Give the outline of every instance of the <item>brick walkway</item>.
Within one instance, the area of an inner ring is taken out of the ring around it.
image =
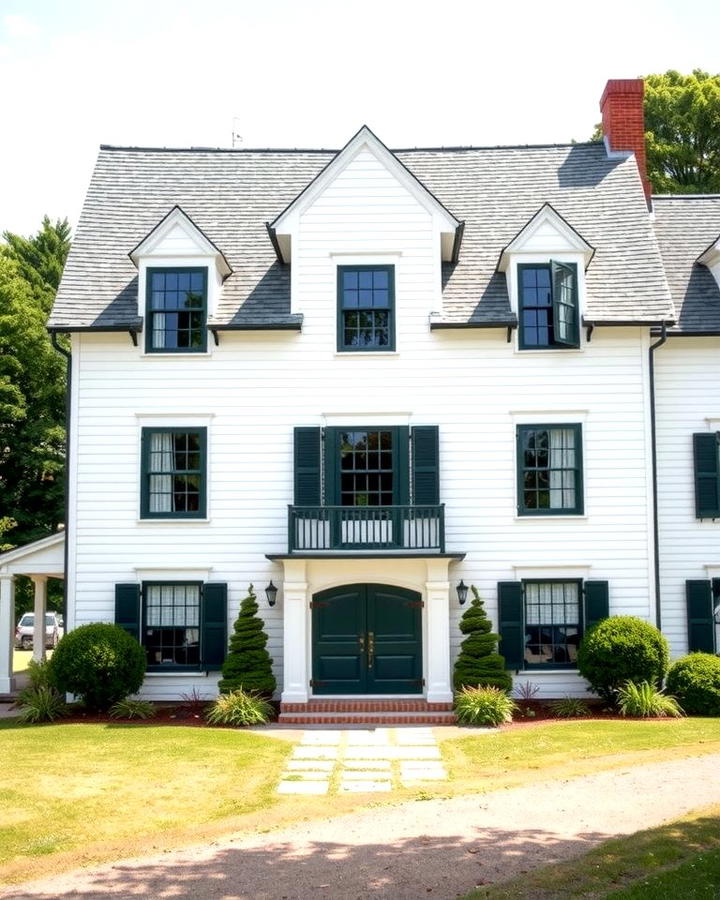
[[[351,792],[388,792],[400,786],[417,786],[425,782],[444,780],[447,776],[438,745],[429,726],[406,728],[380,728],[372,730],[317,730],[304,732],[301,742],[295,746],[292,757],[288,762],[277,790],[282,794],[319,794]]]

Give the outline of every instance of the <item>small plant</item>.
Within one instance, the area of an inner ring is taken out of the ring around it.
[[[582,699],[569,696],[549,702],[549,706],[554,716],[561,718],[576,718],[589,716],[590,712],[589,708],[586,702]]]
[[[478,589],[473,584],[471,588],[473,596],[470,606],[465,610],[459,624],[461,632],[467,636],[461,643],[460,652],[456,660],[454,670],[454,688],[459,691],[464,687],[493,686],[509,692],[512,687],[512,677],[505,667],[505,658],[496,652],[499,635],[492,632],[492,625],[486,613]]]
[[[460,724],[487,726],[497,726],[511,721],[513,714],[517,709],[517,703],[503,690],[492,685],[482,687],[465,687],[455,696],[455,713]]]
[[[264,631],[264,623],[258,615],[258,606],[252,584],[250,583],[247,596],[242,600],[237,620],[234,624],[234,631],[230,639],[229,650],[222,667],[222,677],[219,683],[220,693],[230,693],[239,689],[258,693],[264,697],[271,698],[276,687],[276,680],[272,671],[272,660],[266,648],[268,638]]]
[[[90,710],[104,711],[127,696],[138,691],[142,683],[146,666],[145,652],[136,639],[117,624],[94,623],[82,626],[66,634],[59,642],[48,665],[50,681],[59,692],[77,694]]]
[[[239,689],[230,693],[220,694],[206,713],[207,721],[213,725],[228,725],[241,726],[265,724],[272,716],[274,712],[273,708],[267,700],[256,692],[250,692]]]
[[[654,717],[682,717],[683,712],[676,700],[672,697],[667,695],[648,682],[635,683],[629,682],[618,689],[618,707],[622,715],[641,718]]]
[[[112,705],[109,711],[110,716],[114,718],[135,719],[146,719],[153,718],[157,712],[156,708],[152,702],[127,697],[118,701]]]
[[[49,662],[45,660],[41,662],[31,659],[28,663],[26,672],[30,683],[31,688],[36,689],[43,687],[47,687],[51,686],[50,677]]]
[[[525,681],[517,682],[514,688],[513,692],[517,698],[524,702],[528,702],[534,700],[541,689],[541,686],[531,681]]]
[[[667,680],[667,690],[676,697],[688,715],[720,716],[720,657],[708,653],[694,652],[678,660],[671,666]]]
[[[42,685],[38,687],[29,687],[22,691],[18,700],[19,719],[22,723],[31,724],[42,722],[51,722],[68,714],[68,707],[63,696],[54,688],[48,685]]]
[[[520,711],[524,718],[536,718],[536,711],[532,708],[526,707]]]
[[[193,686],[192,690],[181,695],[182,704],[179,709],[189,717],[199,717],[203,715],[205,709],[210,701],[198,691],[197,687]]]
[[[667,640],[656,627],[636,617],[630,616],[612,616],[601,621],[590,629],[581,642],[578,651],[577,661],[579,672],[589,683],[592,689],[608,703],[615,705],[620,687],[630,681],[636,683],[647,682],[660,688],[668,668],[669,650]]]

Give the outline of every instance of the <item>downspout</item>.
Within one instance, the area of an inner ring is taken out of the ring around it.
[[[71,391],[72,371],[72,360],[71,353],[58,342],[58,333],[53,330],[50,334],[53,348],[66,358],[66,384],[65,415],[66,423],[65,458],[63,477],[64,491],[64,551],[63,582],[63,600],[62,604],[63,616],[63,628],[67,630],[68,595],[67,588],[69,553],[68,527],[69,509],[69,476],[70,442]]]
[[[656,422],[655,395],[654,352],[667,341],[667,325],[663,321],[660,339],[649,347],[649,382],[650,404],[651,438],[652,479],[654,551],[655,596],[656,600],[656,627],[661,630],[662,621],[661,606],[659,533],[658,508],[657,453]]]

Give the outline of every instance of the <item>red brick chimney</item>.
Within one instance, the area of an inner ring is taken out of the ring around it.
[[[650,206],[651,187],[647,177],[644,131],[643,97],[644,93],[644,83],[642,79],[612,79],[607,82],[600,101],[603,133],[607,140],[609,151],[632,151],[635,155],[647,201]]]

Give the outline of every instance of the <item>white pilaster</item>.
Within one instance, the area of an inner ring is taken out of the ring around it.
[[[14,688],[13,667],[13,657],[15,605],[15,592],[14,577],[6,573],[0,573],[0,694],[11,693]]]
[[[45,630],[45,618],[47,603],[47,576],[32,575],[31,578],[34,588],[34,618],[33,641],[33,659],[36,663],[45,661],[46,657],[45,645],[46,641]]]
[[[309,669],[308,660],[309,646],[308,623],[309,619],[308,590],[304,561],[285,560],[284,565],[283,604],[283,641],[284,653],[283,662],[284,680],[281,701],[288,703],[307,703],[309,696]]]
[[[453,700],[450,664],[449,629],[449,593],[450,585],[448,581],[427,581],[426,586],[427,632],[427,683],[426,700],[431,703],[447,703]]]

